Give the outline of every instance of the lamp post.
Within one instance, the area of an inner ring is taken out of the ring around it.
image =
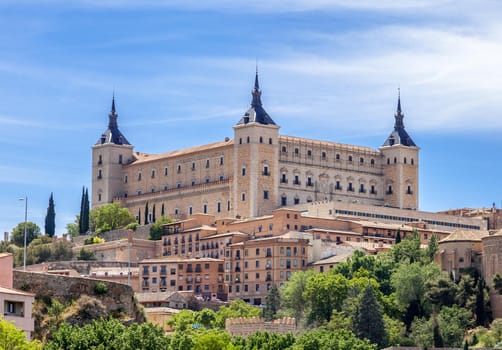
[[[23,258],[23,269],[25,272],[26,268],[26,260],[27,232],[27,213],[28,197],[26,196],[23,198],[18,199],[25,202],[25,206],[24,225],[24,239]]]

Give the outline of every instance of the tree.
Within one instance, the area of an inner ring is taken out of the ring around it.
[[[264,317],[266,321],[270,321],[274,319],[280,307],[280,297],[279,290],[276,284],[273,284],[270,290],[269,290],[265,300],[265,306],[263,309],[263,317]]]
[[[498,291],[498,293],[502,295],[502,277],[500,274],[496,274],[493,278],[493,286],[496,291]]]
[[[42,349],[40,342],[34,341],[30,342],[26,341],[26,336],[24,332],[20,329],[16,328],[16,326],[0,317],[0,349],[11,350],[33,350]]]
[[[13,243],[19,247],[24,247],[24,233],[25,223],[23,222],[17,225],[12,231],[12,239]],[[41,231],[39,227],[35,223],[31,222],[26,222],[26,245],[28,246],[33,240],[41,235]]]
[[[164,217],[165,215],[165,208],[164,203],[162,203],[161,210],[161,217]]]
[[[125,227],[125,226],[134,221],[134,219],[127,208],[121,208],[118,203],[108,204],[102,205],[91,210],[90,214],[91,228],[95,232],[99,233]]]
[[[165,224],[174,222],[173,221],[173,219],[168,217],[161,217],[159,220],[150,226],[149,233],[149,239],[152,240],[160,240],[162,236],[162,226]]]
[[[395,244],[399,244],[401,242],[401,238],[400,229],[398,229],[396,235],[395,240]]]
[[[76,237],[80,234],[79,230],[79,226],[78,223],[68,223],[66,226],[66,234],[71,237]]]
[[[361,296],[353,317],[353,325],[355,334],[360,338],[367,339],[372,343],[377,345],[382,346],[386,337],[382,308],[376,297],[372,285],[368,283]]]
[[[155,203],[152,208],[152,223],[155,223],[156,221],[156,208]]]
[[[84,187],[82,188],[81,209],[80,207],[79,223],[79,232],[80,234],[84,234],[88,232],[89,230],[89,226],[90,214],[89,210],[90,208],[88,194],[88,189]]]
[[[94,251],[89,249],[81,248],[81,249],[78,256],[77,255],[77,260],[81,260],[88,261],[97,260]]]
[[[439,313],[437,321],[441,337],[443,344],[440,346],[449,347],[461,347],[467,330],[471,326],[473,322],[471,313],[467,310],[456,305],[449,307],[443,307]]]
[[[370,343],[366,340],[362,340],[358,338],[351,332],[347,330],[341,330],[329,331],[323,328],[318,328],[312,331],[304,333],[296,339],[295,344],[289,348],[293,350],[350,350],[354,349],[363,350],[375,350],[376,346]]]
[[[45,234],[50,237],[53,237],[55,234],[55,208],[53,196],[52,192],[49,199],[49,204],[47,209],[47,213],[45,219]]]
[[[346,297],[348,289],[348,281],[343,275],[330,272],[326,273],[322,273],[314,275],[308,280],[303,297],[307,302],[309,308],[308,321],[310,323],[323,323],[330,320],[333,310],[340,310],[343,302]]]
[[[256,317],[260,316],[261,312],[260,308],[251,305],[247,303],[240,299],[235,299],[237,300],[232,301],[230,305],[226,306],[221,306],[216,314],[216,321],[215,325],[218,327],[223,328],[225,327],[225,323],[227,318],[247,317]]]
[[[426,258],[427,258],[427,262],[432,262],[434,261],[434,257],[436,253],[438,250],[439,245],[438,244],[438,239],[437,235],[433,234],[430,239],[428,243],[428,245],[424,253]]]
[[[145,225],[149,224],[149,207],[148,202],[146,202],[145,207],[144,219],[144,223]]]
[[[306,305],[306,301],[304,298],[304,294],[307,282],[314,274],[314,270],[308,270],[306,271],[298,271],[292,274],[290,280],[286,282],[283,288],[281,288],[281,293],[282,307],[292,315],[296,319],[297,323],[302,316],[305,310]]]

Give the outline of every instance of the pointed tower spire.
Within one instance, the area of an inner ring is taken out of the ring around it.
[[[112,104],[111,111],[109,114],[109,123],[108,127],[110,130],[117,129],[118,129],[117,119],[118,115],[116,114],[115,103],[114,94],[113,92],[112,99]]]
[[[96,144],[100,144],[111,143],[122,145],[129,145],[129,143],[122,133],[119,130],[117,121],[118,117],[116,111],[114,94],[113,92],[112,99],[111,110],[108,116],[109,120],[108,128],[102,135]]]
[[[394,130],[384,143],[384,146],[391,146],[397,144],[416,147],[415,143],[413,141],[406,131],[403,123],[404,115],[402,112],[400,96],[400,87],[398,87],[398,96],[397,109],[395,115],[394,114],[395,119]]]
[[[259,87],[258,72],[258,66],[256,66],[256,72],[255,79],[254,88],[252,92],[252,97],[253,95],[251,106],[255,107],[260,106],[262,106],[261,97],[261,92]]]

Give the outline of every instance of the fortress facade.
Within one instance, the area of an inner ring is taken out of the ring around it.
[[[129,209],[140,223],[151,222],[162,215],[177,218],[185,218],[195,213],[213,214],[216,218],[243,218],[267,215],[279,207],[325,200],[417,210],[418,206],[418,185],[419,149],[405,130],[400,98],[398,98],[394,129],[379,149],[279,134],[280,128],[263,108],[258,78],[256,74],[250,107],[233,127],[233,138],[209,144],[158,154],[148,154],[135,151],[133,146],[119,130],[114,98],[109,116],[109,126],[92,148],[92,207],[108,203],[116,202]]]

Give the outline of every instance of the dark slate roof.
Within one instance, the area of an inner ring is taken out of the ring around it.
[[[397,110],[395,116],[395,122],[394,129],[387,139],[383,145],[384,146],[401,145],[413,147],[416,147],[416,145],[405,129],[403,121],[404,115],[402,112],[401,108],[400,95],[398,95],[398,101]]]
[[[117,120],[118,116],[117,113],[116,115],[114,96],[112,99],[112,104],[111,111],[109,115],[109,120],[108,129],[102,134],[100,138],[95,145],[105,144],[109,144],[110,143],[120,145],[130,145],[130,144],[125,137],[118,128]]]
[[[237,124],[237,125],[241,125],[251,123],[257,123],[267,125],[276,125],[272,118],[267,113],[262,106],[261,97],[261,92],[259,88],[258,76],[258,72],[256,72],[254,88],[252,92],[252,99],[251,106]]]

